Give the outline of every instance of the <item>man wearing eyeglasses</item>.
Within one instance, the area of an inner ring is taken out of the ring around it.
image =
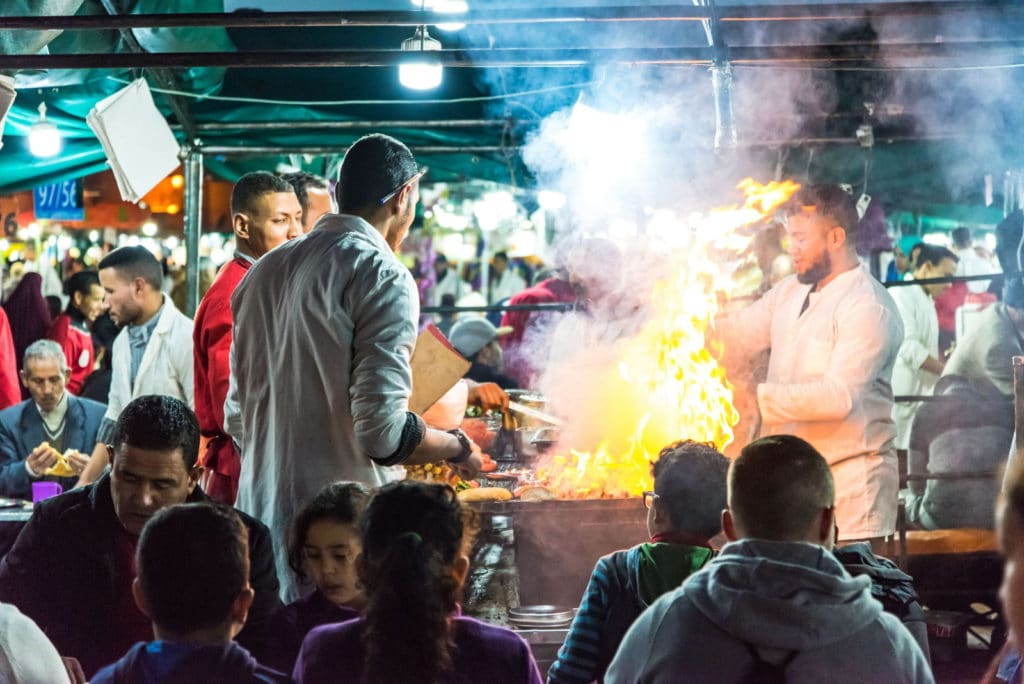
[[[406,145],[385,135],[369,135],[355,142],[344,157],[336,197],[340,213],[325,215],[306,237],[283,244],[257,261],[231,298],[235,329],[232,373],[237,384],[238,416],[228,401],[225,422],[240,424],[240,435],[229,430],[241,445],[242,463],[236,507],[267,523],[277,549],[286,549],[286,532],[296,510],[326,483],[347,479],[377,486],[404,476],[399,466],[446,461],[467,479],[480,470],[480,453],[459,430],[449,433],[427,427],[421,418],[408,410],[411,382],[410,358],[417,335],[418,295],[412,275],[395,255],[413,222],[422,174]],[[285,600],[299,596],[284,553],[276,555]]]

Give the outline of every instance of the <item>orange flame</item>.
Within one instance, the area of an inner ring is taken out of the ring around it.
[[[730,291],[736,264],[752,238],[738,230],[764,219],[800,187],[789,181],[761,185],[748,178],[738,185],[746,197],[742,206],[724,207],[692,221],[694,229],[689,243],[672,254],[673,268],[651,288],[647,320],[636,334],[614,345],[618,363],[604,364],[601,378],[589,383],[598,389],[585,398],[591,406],[577,407],[571,412],[600,417],[593,424],[603,437],[593,451],[566,450],[545,458],[538,469],[538,478],[559,495],[566,498],[633,497],[653,487],[650,465],[665,445],[682,438],[713,443],[721,450],[733,440],[733,428],[740,418],[733,404],[732,388],[719,361],[720,355],[711,352],[707,335],[723,297]]]

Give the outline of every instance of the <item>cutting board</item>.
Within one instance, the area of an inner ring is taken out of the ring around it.
[[[420,415],[453,387],[469,370],[471,363],[459,354],[435,325],[431,324],[419,335],[411,360],[412,380],[412,391],[409,402],[409,410]]]

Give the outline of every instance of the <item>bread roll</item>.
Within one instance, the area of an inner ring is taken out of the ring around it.
[[[508,501],[512,499],[512,493],[507,489],[496,487],[480,487],[463,490],[457,493],[457,497],[464,502]]]

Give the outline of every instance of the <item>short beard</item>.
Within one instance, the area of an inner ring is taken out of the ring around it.
[[[832,270],[832,266],[830,256],[828,252],[824,252],[822,258],[814,264],[805,272],[797,274],[798,283],[806,284],[816,284],[831,274]]]

